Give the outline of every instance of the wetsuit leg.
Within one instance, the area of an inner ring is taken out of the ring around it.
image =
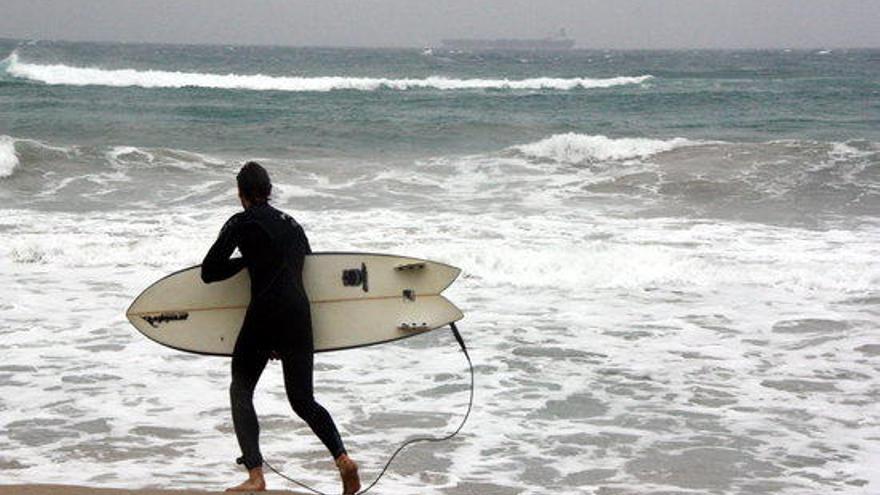
[[[335,459],[346,452],[340,436],[332,418],[325,408],[315,401],[313,393],[313,352],[287,351],[281,354],[283,366],[286,392],[291,405],[295,413],[306,422],[330,452]]]
[[[237,439],[243,456],[237,461],[250,469],[261,466],[263,461],[259,447],[259,426],[257,417],[253,404],[253,396],[256,385],[267,363],[269,356],[268,352],[255,350],[247,353],[234,354],[232,360],[232,380],[230,388],[231,407],[234,427]]]

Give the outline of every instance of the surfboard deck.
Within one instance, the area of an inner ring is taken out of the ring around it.
[[[440,294],[459,276],[460,269],[446,264],[414,258],[372,253],[315,253],[306,257],[303,272],[303,282],[310,301],[315,349],[319,352],[347,349],[377,344],[417,335],[463,318],[461,311]],[[126,311],[127,318],[145,336],[168,347],[194,353],[226,356],[231,355],[250,297],[250,281],[246,269],[224,281],[206,284],[201,281],[199,265],[166,276],[145,289]]]

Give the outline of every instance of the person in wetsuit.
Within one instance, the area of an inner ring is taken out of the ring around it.
[[[244,211],[235,214],[226,222],[202,263],[201,276],[206,283],[227,279],[246,267],[251,279],[251,298],[232,356],[231,406],[234,429],[243,456],[236,461],[248,468],[248,480],[226,491],[263,491],[266,487],[262,469],[263,460],[259,447],[259,424],[253,404],[254,389],[269,359],[281,359],[286,392],[294,412],[305,421],[331,453],[341,474],[344,494],[355,494],[360,487],[356,463],[349,458],[334,422],[326,409],[316,402],[313,393],[313,342],[309,303],[302,279],[304,257],[311,252],[309,242],[301,226],[291,217],[268,204],[272,184],[265,169],[255,162],[247,162],[237,175],[238,192]],[[237,247],[242,257],[229,258]]]

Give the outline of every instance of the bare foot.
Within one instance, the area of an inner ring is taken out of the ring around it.
[[[336,464],[340,472],[343,484],[343,495],[354,495],[360,490],[361,486],[357,470],[358,468],[357,464],[346,454],[343,454],[336,459]]]
[[[265,482],[261,483],[255,482],[251,480],[248,480],[234,487],[227,488],[225,491],[228,492],[254,492],[265,491],[266,489]]]
[[[249,478],[244,482],[234,487],[227,488],[225,492],[259,492],[267,490],[261,467],[257,467],[249,470]]]

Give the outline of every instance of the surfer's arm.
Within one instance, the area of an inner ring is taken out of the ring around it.
[[[236,217],[233,217],[224,225],[217,239],[210,249],[202,262],[201,277],[205,283],[209,283],[226,279],[231,277],[237,273],[246,266],[243,258],[239,257],[233,258],[229,258],[232,254],[237,246],[237,242],[236,238],[238,229],[238,223]]]
[[[299,245],[300,251],[305,255],[312,254],[312,252],[309,241],[302,227],[298,225],[297,228],[297,242]]]

